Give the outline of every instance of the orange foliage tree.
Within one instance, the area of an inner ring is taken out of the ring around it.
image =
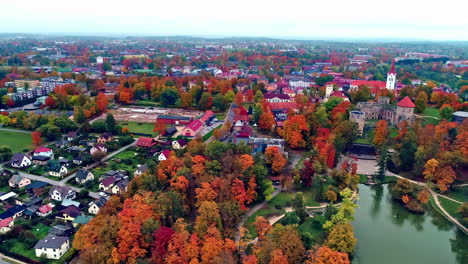
[[[309,251],[308,258],[305,262],[305,264],[350,264],[348,254],[335,251],[325,246],[320,246],[322,247],[315,247]]]
[[[373,142],[376,146],[380,146],[384,144],[387,139],[388,135],[388,126],[386,121],[385,120],[381,120],[376,123],[375,135],[374,136]]]
[[[265,156],[266,162],[267,164],[271,165],[272,171],[275,173],[280,173],[283,169],[287,162],[287,160],[286,160],[281,152],[278,147],[274,146],[266,148],[265,152]]]
[[[274,115],[270,112],[266,112],[261,115],[258,122],[261,129],[270,131],[274,128],[275,124],[275,120]]]
[[[31,133],[32,139],[32,141],[33,145],[38,146],[42,144],[41,132],[37,131],[35,131]]]

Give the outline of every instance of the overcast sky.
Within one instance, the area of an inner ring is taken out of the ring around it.
[[[221,0],[79,0],[72,1],[56,0],[41,1],[37,0],[7,0],[1,2],[0,25],[0,33],[63,33],[86,34],[165,35],[222,36],[249,36],[305,38],[341,38],[374,39],[378,38],[444,40],[468,40],[468,20],[466,16],[468,0],[445,0],[441,1],[429,0],[313,0],[235,0],[231,1]]]

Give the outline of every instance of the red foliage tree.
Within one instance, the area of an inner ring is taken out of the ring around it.
[[[33,131],[35,132],[32,132],[31,137],[32,135],[32,139],[33,145],[38,146],[42,144],[41,132],[37,131]]]

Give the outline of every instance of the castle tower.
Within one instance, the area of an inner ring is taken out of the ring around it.
[[[329,98],[334,89],[334,87],[333,83],[329,83],[327,84],[326,85],[326,90],[325,97],[328,98]]]
[[[395,60],[392,60],[392,63],[391,68],[387,75],[387,77],[386,88],[389,90],[395,90],[396,86],[396,75],[395,64]]]

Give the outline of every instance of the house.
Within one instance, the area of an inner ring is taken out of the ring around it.
[[[180,140],[176,140],[172,141],[172,147],[173,149],[177,149],[178,150],[183,149],[187,146],[187,142],[183,139],[178,139]]]
[[[67,150],[67,152],[72,153],[82,153],[86,151],[86,148],[74,146],[70,147]]]
[[[34,246],[36,257],[44,257],[48,259],[60,259],[70,248],[70,242],[68,237],[62,236],[56,236],[49,234],[43,239],[39,240],[35,246]]]
[[[75,191],[71,189],[71,187],[65,185],[63,186],[54,186],[50,189],[49,194],[52,200],[61,201],[65,199],[73,199],[76,197],[76,193]]]
[[[152,138],[146,137],[139,137],[137,141],[136,146],[142,148],[149,148],[155,145],[156,145],[156,141]]]
[[[53,158],[54,152],[53,154],[53,150],[49,148],[42,147],[34,150],[33,155],[34,156],[45,156],[51,158]]]
[[[82,169],[78,170],[75,176],[75,179],[77,183],[82,184],[86,183],[86,182],[94,180],[94,176],[89,170],[85,169]]]
[[[88,223],[93,217],[91,216],[86,216],[80,215],[74,219],[72,223],[73,227],[77,228],[78,227],[81,225],[84,225]]]
[[[111,133],[105,133],[103,134],[97,138],[97,142],[103,144],[107,142],[108,142],[112,141],[113,137]]]
[[[66,137],[68,141],[73,141],[77,136],[77,132],[73,131],[72,131],[68,132],[68,133]]]
[[[100,191],[104,191],[106,192],[112,189],[116,182],[116,178],[114,176],[110,176],[106,178],[99,184],[99,189]]]
[[[83,162],[83,158],[80,156],[75,156],[72,161],[73,164],[77,165],[81,165]]]
[[[112,187],[111,192],[114,194],[119,194],[124,193],[127,189],[127,185],[128,187],[129,181],[126,179],[124,179],[119,181]]]
[[[59,140],[55,142],[54,145],[55,147],[60,148],[64,148],[69,145],[69,142],[66,140]]]
[[[107,153],[107,149],[105,145],[101,143],[97,143],[99,144],[95,144],[90,150],[90,154],[93,155],[93,154],[98,152]]]
[[[200,118],[200,121],[205,125],[206,125],[210,124],[215,117],[214,112],[210,110],[209,110],[207,111],[206,111],[204,115]]]
[[[48,203],[48,204],[40,206],[37,211],[36,214],[42,217],[44,217],[50,214],[52,211],[54,207],[54,204],[50,203]]]
[[[0,221],[0,234],[3,234],[9,232],[14,225],[14,219],[12,217],[8,217],[8,218],[1,220]]]
[[[14,192],[8,192],[8,193],[0,195],[0,200],[1,202],[5,202],[11,199],[13,199],[19,195]]]
[[[51,227],[51,228],[49,231],[49,235],[62,236],[69,236],[73,234],[73,230],[72,227],[65,225],[59,225],[61,224]]]
[[[5,213],[1,213],[0,216],[0,220],[3,220],[8,218],[12,218],[14,219],[13,215],[14,217],[14,215],[8,212],[3,212]]]
[[[108,199],[107,197],[102,196],[97,199],[97,200],[90,203],[89,202],[88,213],[96,215],[103,206],[107,203]]]
[[[66,222],[68,221],[72,222],[74,219],[82,214],[81,210],[77,207],[73,205],[70,205],[59,211],[56,216],[56,219],[59,219]]]
[[[334,92],[330,93],[330,97],[337,97],[341,98],[345,101],[349,101],[348,95],[347,97],[343,92],[339,91],[332,91]]]
[[[137,168],[134,173],[134,177],[141,176],[141,175],[149,170],[148,166],[145,164],[143,165],[138,165]]]
[[[203,127],[203,123],[199,119],[195,119],[197,120],[194,120],[187,126],[182,130],[182,135],[190,137],[194,137],[201,131]]]
[[[170,155],[170,150],[166,150],[162,151],[158,157],[158,160],[161,161],[168,159]]]
[[[190,124],[191,121],[192,123],[193,118],[191,117],[181,116],[163,115],[158,115],[157,120],[156,122],[159,124],[168,124],[181,125],[185,125]]]
[[[22,216],[26,208],[24,206],[20,205],[16,205],[8,209],[7,212],[11,214],[12,214],[14,220]]]
[[[50,159],[50,157],[46,156],[33,156],[32,159],[32,163],[39,165],[46,165],[47,163]]]
[[[172,136],[177,132],[177,128],[175,126],[171,126],[165,130],[164,136],[168,136],[166,137]]]
[[[81,206],[80,202],[79,202],[72,200],[68,199],[64,199],[61,204],[61,206],[66,207],[72,205],[76,206],[76,207],[80,208],[80,204]]]
[[[50,184],[47,183],[42,181],[36,181],[26,186],[26,193],[30,196],[40,196],[43,192],[44,194],[45,188],[46,186]]]
[[[281,102],[288,102],[292,101],[290,96],[286,94],[272,93],[266,93],[268,94],[264,94],[264,98],[269,102],[276,102],[274,103]]]
[[[12,158],[10,163],[13,168],[17,168],[22,169],[27,167],[31,165],[32,164],[32,160],[29,157],[22,153],[15,153]]]
[[[30,184],[31,182],[32,181],[28,178],[22,176],[18,174],[15,174],[10,178],[8,182],[10,187],[15,188],[15,187],[22,188]]]
[[[24,216],[31,218],[32,218],[32,216],[36,214],[38,210],[39,206],[37,205],[33,205],[26,207],[26,208],[24,212]]]
[[[68,172],[68,168],[63,164],[59,164],[61,163],[55,160],[49,160],[47,163],[46,170],[48,171],[49,175],[62,178],[65,174],[69,173]]]

